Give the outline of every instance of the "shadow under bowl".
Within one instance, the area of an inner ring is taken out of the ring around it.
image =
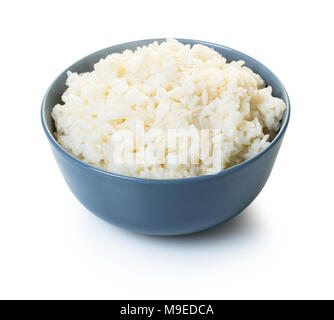
[[[97,216],[115,225],[135,232],[152,235],[178,235],[192,233],[207,229],[230,219],[242,211],[253,201],[263,188],[271,172],[289,121],[290,111],[290,105],[287,93],[279,79],[266,67],[254,59],[242,53],[224,46],[203,41],[184,39],[177,39],[184,44],[201,44],[211,47],[226,58],[228,62],[235,60],[245,60],[245,65],[261,76],[273,89],[273,96],[283,99],[287,106],[283,116],[280,130],[269,146],[256,156],[240,164],[225,170],[217,174],[182,179],[162,180],[156,180],[122,176],[104,171],[84,163],[73,156],[58,144],[53,135],[55,128],[51,113],[52,109],[56,104],[61,102],[61,97],[66,88],[67,71],[80,73],[92,71],[94,64],[111,53],[120,53],[127,49],[133,50],[140,46],[146,45],[154,41],[162,42],[166,39],[150,39],[131,42],[113,46],[96,52],[80,60],[61,73],[51,85],[47,91],[43,100],[41,114],[43,127],[50,144],[53,153],[66,182],[74,195],[85,207]]]

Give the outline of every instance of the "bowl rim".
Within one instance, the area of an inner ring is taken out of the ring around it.
[[[69,160],[80,166],[84,169],[113,178],[122,180],[126,180],[130,182],[154,184],[178,184],[200,182],[206,180],[228,175],[244,167],[265,155],[269,150],[273,148],[278,141],[283,137],[288,125],[291,111],[290,100],[287,92],[284,86],[278,77],[268,68],[260,62],[244,53],[226,46],[210,42],[199,40],[180,38],[174,38],[177,40],[183,42],[190,42],[191,45],[200,44],[212,47],[219,47],[232,53],[240,55],[258,65],[269,73],[277,81],[283,92],[283,100],[285,100],[286,106],[279,131],[267,147],[255,156],[238,164],[218,172],[218,173],[185,178],[165,179],[149,179],[122,175],[97,168],[80,160],[65,149],[58,143],[46,124],[45,113],[45,103],[47,98],[55,83],[63,74],[71,69],[75,65],[81,61],[104,51],[115,49],[120,46],[125,46],[136,43],[141,46],[156,41],[160,42],[165,40],[168,38],[154,38],[152,39],[147,39],[132,41],[111,46],[105,48],[94,52],[76,61],[58,75],[48,88],[44,96],[41,107],[41,120],[44,131],[48,139],[55,148],[64,156]],[[147,43],[145,44],[139,44],[143,42]]]

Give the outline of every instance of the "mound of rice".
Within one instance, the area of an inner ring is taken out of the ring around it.
[[[271,87],[266,87],[261,77],[243,65],[243,61],[227,63],[225,58],[212,49],[202,45],[184,45],[172,39],[160,44],[156,42],[133,51],[127,50],[120,54],[112,54],[96,63],[92,72],[80,74],[68,72],[67,88],[62,97],[63,104],[58,104],[53,108],[52,116],[55,121],[57,141],[67,150],[82,161],[99,168],[122,175],[156,179],[182,178],[216,173],[252,157],[267,147],[279,129],[282,116],[286,106],[282,100],[273,96]],[[199,152],[196,156],[189,143],[183,150],[194,156],[191,161],[174,161],[168,160],[177,157],[177,146],[163,144],[164,135],[171,129],[181,129],[194,132],[210,131],[206,147],[209,152]],[[115,160],[115,151],[120,142],[116,137],[118,131],[127,130],[135,134],[140,122],[146,138],[140,139],[136,138],[136,143],[127,143],[125,150],[134,156],[135,161],[121,163]],[[164,145],[162,155],[149,162],[143,160],[147,151],[159,148]],[[160,129],[161,137],[150,139],[146,137],[151,129]]]

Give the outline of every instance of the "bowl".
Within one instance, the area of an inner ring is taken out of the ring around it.
[[[177,235],[193,233],[213,227],[230,219],[245,209],[257,196],[264,186],[271,172],[289,122],[290,110],[289,98],[285,89],[277,77],[267,68],[259,62],[245,54],[224,46],[203,41],[184,39],[176,39],[185,44],[202,44],[213,48],[229,61],[236,60],[245,60],[245,65],[260,75],[273,89],[273,95],[282,99],[287,106],[282,119],[279,132],[268,147],[251,159],[213,175],[208,175],[181,179],[161,180],[145,179],[118,175],[95,168],[77,159],[58,144],[53,135],[55,128],[51,113],[52,108],[61,101],[61,97],[66,88],[65,82],[68,70],[79,73],[92,71],[94,64],[111,53],[120,53],[127,49],[135,49],[139,46],[146,45],[154,41],[162,42],[166,39],[149,39],[116,45],[96,52],[76,62],[58,76],[48,89],[43,100],[41,111],[42,124],[55,158],[67,184],[74,195],[86,208],[97,216],[114,225],[139,233],[151,235]]]

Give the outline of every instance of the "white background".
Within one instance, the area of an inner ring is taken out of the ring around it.
[[[198,298],[203,299],[288,298],[334,298],[334,212],[333,208],[334,86],[333,39],[334,25],[332,1],[135,1],[4,1],[0,3],[1,57],[0,86],[1,90],[0,123],[1,150],[0,253],[0,299],[22,298],[43,299],[60,298],[145,299]],[[81,206],[68,189],[53,158],[40,122],[40,104],[46,89],[58,74],[74,62],[92,52],[111,45],[129,41],[156,37],[179,37],[205,40],[226,45],[247,53],[267,65],[284,83],[291,98],[292,112],[290,124],[272,174],[264,190],[245,212],[227,224],[195,235],[169,238],[142,236],[118,229],[98,219]]]

